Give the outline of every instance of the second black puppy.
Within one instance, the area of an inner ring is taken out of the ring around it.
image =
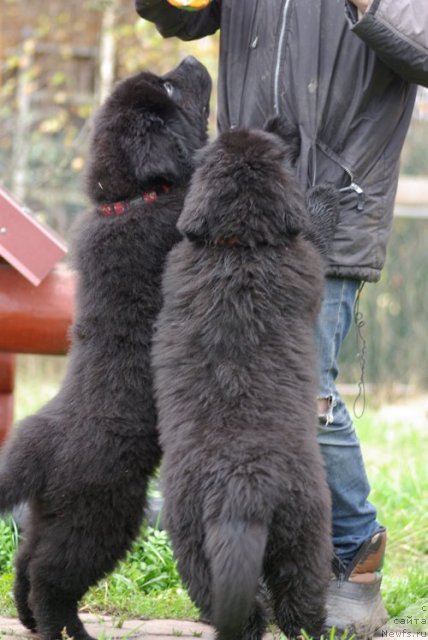
[[[73,329],[69,366],[61,389],[54,399],[19,426],[2,456],[0,470],[0,513],[25,500],[30,502],[30,523],[16,562],[15,600],[21,622],[45,640],[59,640],[63,629],[75,640],[85,640],[89,638],[77,614],[77,603],[87,589],[115,566],[138,534],[144,511],[148,481],[160,459],[150,362],[150,346],[153,324],[161,304],[160,281],[166,253],[179,238],[175,227],[191,174],[193,153],[205,143],[211,81],[206,69],[191,57],[163,77],[143,72],[120,83],[96,117],[88,174],[88,192],[94,206],[79,221],[75,239],[75,261],[78,274],[77,315]]]
[[[165,525],[170,533],[180,573],[195,603],[214,624],[221,640],[257,639],[262,636],[266,619],[256,596],[259,579],[263,576],[272,594],[277,623],[288,638],[297,636],[303,627],[312,636],[321,633],[331,566],[330,498],[316,436],[317,414],[317,369],[314,327],[322,296],[324,266],[316,248],[305,236],[311,224],[292,168],[286,165],[291,151],[280,137],[271,133],[246,130],[226,132],[203,153],[177,227],[187,236],[170,252],[163,281],[164,306],[159,317],[153,346],[153,361],[163,456],[162,469]]]

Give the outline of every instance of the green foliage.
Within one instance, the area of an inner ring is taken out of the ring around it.
[[[11,517],[6,519],[0,519],[0,574],[12,571],[13,561],[13,556],[17,548],[19,535],[15,522]]]
[[[2,615],[11,617],[16,615],[16,610],[14,602],[12,590],[13,586],[13,577],[12,573],[0,573],[0,611]]]
[[[180,580],[176,568],[168,538],[166,532],[154,529],[149,527],[144,535],[137,541],[127,559],[126,563],[122,563],[112,577],[118,586],[123,585],[127,588],[144,593],[154,593],[168,589],[180,587]]]
[[[356,424],[361,441],[368,474],[372,487],[370,499],[377,507],[379,520],[388,529],[388,542],[384,570],[383,590],[386,607],[391,617],[396,615],[410,605],[428,597],[428,583],[426,579],[428,572],[428,512],[426,508],[428,501],[428,470],[424,448],[425,430],[424,421],[419,418],[424,409],[420,405],[409,403],[403,406],[407,421],[400,421],[390,417],[394,412],[389,412],[387,420],[385,410],[368,412]]]
[[[417,605],[422,602],[426,606],[428,599],[428,584],[426,575],[421,568],[414,568],[407,568],[405,573],[401,575],[395,575],[387,573],[384,578],[383,588],[385,604],[391,618],[397,617],[407,611],[410,605]],[[426,569],[428,563],[425,557],[424,565]]]
[[[165,531],[149,527],[143,530],[140,537],[133,546],[125,561],[120,563],[114,573],[91,590],[85,598],[85,605],[92,611],[100,611],[115,615],[119,614],[130,616],[167,618],[172,617],[197,617],[197,611],[190,601],[180,582],[168,537]]]
[[[320,640],[355,640],[355,635],[352,635],[347,632],[345,632],[339,635],[336,632],[334,628],[329,630],[328,636],[323,634],[320,636]],[[302,630],[301,636],[303,640],[312,640],[312,636],[311,636],[304,630]],[[287,638],[282,632],[279,636],[279,640],[286,640]]]

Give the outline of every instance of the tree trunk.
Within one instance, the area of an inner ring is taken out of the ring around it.
[[[112,91],[115,78],[116,50],[117,46],[115,28],[118,22],[119,14],[121,6],[121,0],[111,0],[104,12],[101,28],[101,32],[99,50],[99,75],[100,79],[99,92],[99,102],[102,103]]]

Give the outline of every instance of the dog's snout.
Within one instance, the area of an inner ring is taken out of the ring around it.
[[[194,56],[190,55],[183,60],[183,64],[191,65],[196,66],[201,66],[201,64]]]
[[[204,74],[208,72],[205,67],[196,57],[190,55],[183,59],[179,65],[178,64],[177,70],[188,70],[194,72],[200,72]]]
[[[198,59],[193,56],[188,56],[183,59],[175,69],[164,77],[165,79],[173,81],[173,82],[179,80],[180,82],[193,83],[195,82],[209,94],[211,93],[212,84],[209,72],[206,68]]]

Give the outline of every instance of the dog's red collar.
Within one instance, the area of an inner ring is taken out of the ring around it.
[[[241,246],[241,243],[238,237],[234,236],[220,239],[218,239],[215,244],[218,246],[226,247],[230,247]]]
[[[143,193],[135,198],[128,200],[115,202],[110,204],[104,203],[98,206],[97,211],[100,215],[107,216],[118,216],[122,215],[134,205],[141,202],[150,203],[156,201],[161,193],[165,194],[170,192],[171,186],[165,183],[158,188]]]

